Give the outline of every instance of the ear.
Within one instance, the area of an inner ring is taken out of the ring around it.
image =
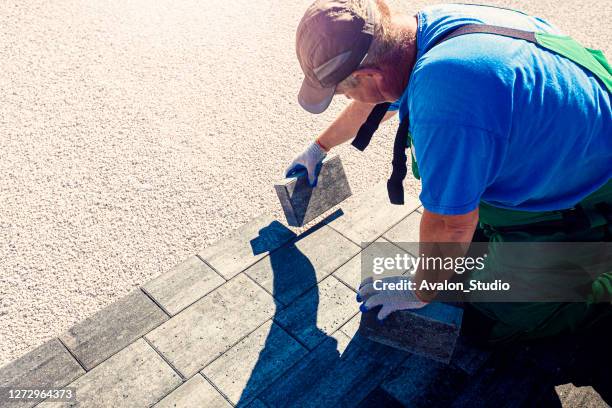
[[[382,78],[382,71],[377,68],[364,68],[360,69],[356,70],[351,74],[356,77],[368,77],[376,79],[378,79]]]

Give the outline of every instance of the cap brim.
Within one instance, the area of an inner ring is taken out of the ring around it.
[[[335,91],[335,86],[330,88],[322,88],[313,86],[308,83],[306,78],[304,79],[298,95],[298,103],[307,111],[314,114],[318,114],[324,112],[330,104],[333,98]]]

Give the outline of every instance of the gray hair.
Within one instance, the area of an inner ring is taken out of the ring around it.
[[[390,62],[390,57],[398,47],[398,40],[399,40],[391,28],[390,19],[391,12],[384,0],[350,0],[348,3],[350,8],[358,16],[365,16],[368,5],[371,2],[375,4],[375,12],[379,13],[379,23],[374,31],[374,37],[365,58],[358,68],[378,67]],[[342,89],[350,89],[355,88],[360,81],[351,74],[337,86]]]

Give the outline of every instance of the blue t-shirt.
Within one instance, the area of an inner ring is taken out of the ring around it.
[[[421,200],[425,208],[439,214],[462,214],[475,210],[481,200],[498,207],[527,211],[546,211],[570,208],[612,178],[612,117],[610,96],[603,84],[592,74],[571,61],[526,41],[488,34],[471,34],[451,39],[429,50],[438,38],[461,25],[479,23],[560,34],[558,29],[546,21],[515,11],[485,6],[450,4],[426,8],[418,13],[417,60],[402,98],[397,103],[402,118],[409,113],[414,152],[422,180]]]

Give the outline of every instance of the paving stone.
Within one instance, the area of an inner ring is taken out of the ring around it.
[[[186,378],[193,376],[201,369],[271,317],[275,309],[274,299],[243,274],[227,282],[206,296],[184,310],[145,336]]]
[[[464,337],[465,336],[460,336],[457,341],[451,363],[453,366],[458,368],[470,375],[474,374],[485,365],[485,364],[492,355],[492,351],[478,346]]]
[[[404,406],[409,407],[448,407],[460,392],[468,379],[466,374],[450,366],[416,355],[411,355],[382,383],[381,388]]]
[[[358,332],[361,319],[361,312],[359,312],[354,316],[340,328],[340,331],[344,334],[350,338],[353,338]]]
[[[277,300],[286,305],[315,285],[360,251],[359,247],[324,224],[308,231],[286,245],[270,254],[267,258],[247,269],[246,273],[274,296]]]
[[[194,407],[219,408],[230,408],[231,406],[223,396],[207,381],[201,375],[197,374],[179,387],[154,406],[156,408],[190,408]]]
[[[143,339],[139,339],[123,350],[79,378],[68,386],[76,388],[76,401],[66,402],[43,402],[39,407],[48,408],[71,407],[90,407],[94,408],[121,407],[140,407],[149,406],[158,401],[182,383],[179,376]]]
[[[407,217],[384,234],[385,238],[406,250],[414,255],[415,249],[415,243],[419,243],[419,230],[422,213],[414,212]],[[406,245],[410,243],[413,245]],[[418,252],[418,247],[416,247],[416,248]]]
[[[74,326],[60,337],[64,343],[79,360],[88,371],[98,364],[162,323],[168,319],[167,315],[139,289],[113,303],[99,312]]]
[[[376,256],[376,257],[387,256],[392,257],[396,255],[406,253],[404,251],[383,238],[380,238],[375,241],[375,245],[371,245],[367,247],[359,254],[343,265],[334,272],[333,275],[334,276],[346,284],[356,292],[364,279],[369,276],[372,276],[372,270],[368,273],[362,272],[362,264],[365,258],[366,264],[371,264],[371,257]]]
[[[369,350],[357,344],[357,340],[352,340],[340,332],[336,332],[333,337],[327,339],[294,366],[289,372],[282,376],[262,393],[259,398],[270,407],[322,407],[355,406],[369,394],[385,377],[394,368],[402,362],[397,351],[385,346],[378,345],[378,352]]]
[[[358,312],[358,304],[355,298],[355,293],[344,284],[332,276],[329,276],[299,298],[288,307],[279,312],[273,319],[280,325],[311,350],[339,328]]]
[[[248,408],[268,408],[268,406],[258,399],[254,399],[247,407]]]
[[[608,408],[610,407],[594,389],[591,386],[577,387],[570,383],[555,387],[560,401],[563,407],[570,408],[578,407],[591,408]]]
[[[11,388],[22,388],[26,387],[44,389],[64,387],[85,372],[58,339],[52,339],[18,359],[0,368],[0,388],[6,387]],[[14,401],[10,403],[0,396],[0,407],[31,407],[41,400],[23,401]]]
[[[434,360],[446,363],[450,362],[460,330],[463,312],[461,308],[437,302],[432,303],[420,309],[398,311],[391,314],[381,323],[377,319],[378,308],[363,313],[359,331],[364,336],[372,340],[403,350],[430,358]]]
[[[198,255],[209,264],[218,272],[228,280],[255,263],[275,249],[281,246],[296,235],[290,229],[270,216],[265,215],[257,218],[236,230],[229,236],[200,251]]]
[[[392,396],[380,387],[376,387],[368,396],[357,405],[357,408],[371,408],[375,407],[394,408],[405,408],[405,405],[402,404]]]
[[[174,315],[204,296],[211,291],[226,281],[223,278],[196,256],[192,256],[169,271],[151,281],[143,286],[144,290],[164,308],[169,314]]]
[[[295,340],[279,326],[269,321],[248,336],[202,370],[204,375],[235,404],[245,406],[271,383],[281,375],[307,353],[306,349]]]
[[[351,196],[351,190],[339,156],[335,155],[329,155],[323,160],[318,177],[317,186],[313,188],[309,184],[307,174],[305,170],[293,177],[286,178],[274,186],[289,225],[297,227],[302,226]]]
[[[361,257],[359,253],[346,263],[336,270],[332,275],[343,282],[347,285],[356,293],[358,287],[361,282]]]
[[[342,203],[341,209],[345,214],[328,223],[331,227],[356,243],[363,246],[374,241],[397,223],[414,211],[420,204],[417,198],[407,195],[404,205],[394,205],[389,202],[386,187],[386,182],[378,184],[375,188],[354,196]]]
[[[536,365],[526,361],[506,347],[494,356],[475,376],[471,376],[455,400],[445,406],[456,407],[485,408],[500,405],[500,397],[503,397],[503,406],[508,407],[543,406],[559,406],[559,398],[554,394],[554,385],[557,380],[556,376],[550,374]]]

